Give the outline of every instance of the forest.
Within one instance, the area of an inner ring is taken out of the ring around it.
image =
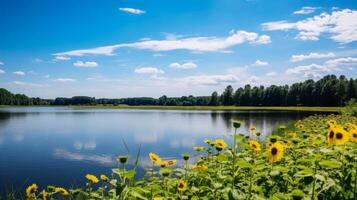
[[[260,86],[252,86],[248,84],[243,87],[239,87],[235,91],[232,85],[228,85],[221,94],[215,91],[209,96],[196,96],[168,97],[164,95],[159,98],[145,97],[119,98],[115,99],[87,97],[89,96],[75,96],[71,98],[59,97],[52,99],[45,99],[29,97],[23,94],[14,94],[3,88],[0,88],[0,105],[95,105],[99,104],[108,105],[117,105],[121,104],[132,105],[151,105],[174,106],[233,106],[231,105],[240,106],[344,106],[345,102],[351,99],[357,99],[357,79],[348,79],[342,75],[338,77],[334,75],[328,75],[315,82],[311,79],[290,85],[272,85],[268,87]]]

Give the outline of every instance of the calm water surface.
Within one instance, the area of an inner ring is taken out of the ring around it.
[[[141,167],[149,166],[148,153],[155,152],[165,158],[174,158],[179,159],[182,153],[194,153],[192,147],[196,145],[204,145],[203,140],[221,138],[229,140],[227,135],[233,131],[230,121],[234,119],[243,120],[244,126],[239,130],[246,133],[249,126],[255,125],[264,138],[278,124],[286,123],[313,114],[305,112],[253,111],[222,112],[218,111],[172,111],[150,110],[76,110],[64,107],[28,107],[24,108],[0,108],[0,192],[2,193],[13,188],[22,188],[33,182],[43,185],[53,185],[67,187],[71,185],[83,185],[85,181],[83,177],[87,173],[99,174],[104,173],[110,174],[112,167],[116,166],[115,155],[130,154],[133,159],[141,143],[142,147],[140,162]],[[129,153],[123,145],[123,139],[128,144]]]

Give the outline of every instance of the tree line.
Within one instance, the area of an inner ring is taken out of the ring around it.
[[[99,104],[108,105],[118,105],[122,104],[131,105],[153,105],[176,106],[265,106],[343,106],[349,99],[357,99],[357,79],[348,79],[342,75],[338,77],[334,75],[328,75],[317,81],[310,79],[303,82],[295,83],[289,86],[285,85],[278,86],[272,85],[268,87],[260,86],[252,86],[248,84],[235,90],[231,85],[227,86],[221,95],[214,91],[211,96],[196,96],[168,97],[164,95],[159,98],[144,97],[124,98],[111,99],[105,98],[101,98],[97,99],[93,97],[83,96],[76,96],[69,98],[59,97],[55,99],[50,99],[32,98],[22,94],[13,94],[5,89],[0,88],[0,105],[95,105]]]

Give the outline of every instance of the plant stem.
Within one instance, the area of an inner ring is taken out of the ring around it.
[[[315,192],[316,178],[317,165],[317,161],[315,161],[314,171],[313,178],[313,183],[312,194],[311,199],[314,200],[315,199],[314,195],[315,197]]]
[[[235,166],[236,150],[236,136],[237,128],[235,128],[233,142],[232,152],[233,156],[232,165],[232,179],[233,177],[232,184],[232,190],[234,190],[235,184]]]

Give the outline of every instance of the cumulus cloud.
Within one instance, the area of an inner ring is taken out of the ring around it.
[[[276,76],[278,74],[275,72],[270,72],[266,73],[266,76]]]
[[[311,59],[316,59],[327,58],[331,58],[336,56],[335,54],[331,52],[327,53],[317,53],[311,52],[313,53],[310,53],[306,55],[302,54],[298,55],[292,55],[290,60],[291,62],[295,62]]]
[[[237,81],[238,81],[238,77],[234,75],[230,74],[227,74],[223,75],[207,75],[189,76],[185,77],[179,80],[180,81],[186,84],[191,85],[211,85],[226,84],[233,83]]]
[[[87,68],[93,68],[98,66],[99,65],[95,62],[88,61],[86,62],[81,61],[77,61],[74,63],[72,64],[76,67]]]
[[[196,64],[192,62],[188,62],[180,64],[181,63],[173,62],[175,63],[171,63],[170,66],[171,68],[180,69],[188,69],[197,68],[197,64]]]
[[[294,30],[298,31],[296,38],[303,40],[319,40],[320,34],[327,34],[329,38],[337,42],[342,43],[349,43],[353,42],[357,40],[357,11],[348,9],[338,10],[334,11],[330,14],[325,12],[319,15],[295,22],[279,21],[263,23],[262,26],[264,30],[272,31],[277,30]]]
[[[139,9],[131,8],[119,8],[120,11],[126,12],[132,14],[138,15],[146,13],[145,11]]]
[[[4,70],[0,69],[0,74],[5,74],[6,72]]]
[[[106,166],[113,166],[115,165],[115,161],[113,157],[109,155],[92,155],[94,154],[87,155],[80,153],[71,152],[64,149],[55,149],[53,153],[53,154],[56,158],[60,158],[68,160],[77,161],[84,161],[97,163]]]
[[[18,81],[13,81],[13,84],[20,86],[24,86],[35,87],[41,87],[44,85],[39,84],[26,82]]]
[[[53,60],[56,61],[64,61],[72,59],[71,58],[66,56],[58,55],[57,54]]]
[[[187,50],[195,52],[225,52],[229,48],[243,43],[258,44],[266,44],[271,43],[270,36],[266,35],[260,35],[254,32],[240,31],[231,31],[229,36],[225,37],[218,37],[214,36],[210,37],[195,37],[173,38],[167,38],[163,40],[150,40],[140,41],[132,43],[127,43],[105,46],[88,49],[75,50],[52,54],[55,56],[62,56],[66,57],[73,56],[96,55],[104,55],[108,56],[113,55],[115,50],[121,48],[130,48],[157,51]]]
[[[269,65],[269,63],[265,61],[257,60],[256,60],[254,64],[251,65],[256,66],[264,66]]]
[[[21,71],[17,71],[13,72],[13,74],[21,76],[25,76],[27,74],[25,72]]]
[[[136,68],[135,70],[135,73],[142,74],[163,74],[164,72],[164,71],[158,68],[154,67],[144,67],[140,68]]]
[[[54,82],[63,82],[61,83],[70,82],[74,82],[77,80],[70,78],[56,78],[58,79],[53,79]]]
[[[316,9],[318,9],[317,7],[313,7],[305,6],[307,7],[303,7],[299,10],[293,12],[293,14],[308,14],[312,13],[316,11]]]
[[[291,68],[287,69],[286,72],[287,75],[302,75],[305,77],[319,78],[322,77],[322,74],[327,72],[338,71],[342,71],[341,67],[345,65],[352,65],[357,64],[357,58],[349,57],[345,57],[347,58],[339,58],[326,61],[324,64],[316,64],[304,65]]]

